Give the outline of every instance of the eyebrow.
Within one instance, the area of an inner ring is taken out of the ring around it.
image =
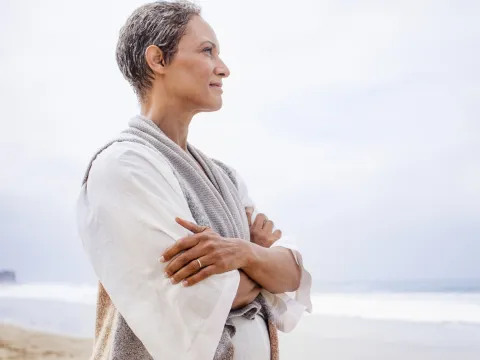
[[[204,45],[206,43],[212,44],[210,45],[214,48],[217,48],[218,50],[218,55],[220,52],[216,44],[213,42],[209,40],[202,42],[200,46]]]

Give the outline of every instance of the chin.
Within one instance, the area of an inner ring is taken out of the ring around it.
[[[223,103],[221,98],[217,98],[207,104],[205,104],[204,109],[205,112],[212,112],[217,111],[221,109]]]

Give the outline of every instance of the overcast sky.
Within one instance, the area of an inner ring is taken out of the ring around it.
[[[201,0],[204,18],[216,29],[222,56],[232,72],[224,87],[224,108],[219,112],[199,115],[192,123],[189,142],[240,170],[258,207],[299,244],[316,280],[480,278],[480,36],[480,2],[459,0],[441,1],[414,0],[378,1],[259,1]],[[138,110],[134,94],[118,70],[114,56],[118,31],[128,16],[142,1],[27,1],[6,0],[0,1],[0,95],[1,129],[0,160],[0,268],[13,268],[22,281],[91,281],[93,277],[75,229],[74,204],[85,168],[94,150],[119,131]]]

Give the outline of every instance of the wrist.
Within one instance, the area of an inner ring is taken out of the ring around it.
[[[242,240],[241,239],[242,244],[241,257],[241,269],[250,269],[255,268],[259,261],[261,254],[259,253],[262,248],[254,243]]]

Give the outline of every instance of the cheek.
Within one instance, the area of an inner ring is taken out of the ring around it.
[[[179,72],[175,78],[174,85],[177,90],[181,91],[182,89],[190,91],[194,90],[198,92],[201,88],[205,88],[209,83],[209,77],[205,71],[198,67],[194,68],[186,68],[182,71]]]
[[[209,85],[212,79],[212,75],[213,71],[211,67],[207,64],[200,62],[191,65],[186,73],[184,87],[188,93],[187,96],[193,101],[199,104],[203,104],[206,102],[210,102],[212,94]]]
[[[214,69],[209,59],[190,59],[177,62],[177,67],[174,75],[170,80],[171,87],[177,95],[190,98],[191,100],[195,99],[198,101],[203,102],[206,98],[211,96],[209,85],[214,76],[213,75]]]
[[[213,69],[212,68],[209,63],[208,63],[204,61],[202,62],[197,62],[194,64],[192,64],[191,70],[191,74],[193,78],[192,80],[196,83],[197,86],[201,87],[208,88],[210,82],[212,78]]]

